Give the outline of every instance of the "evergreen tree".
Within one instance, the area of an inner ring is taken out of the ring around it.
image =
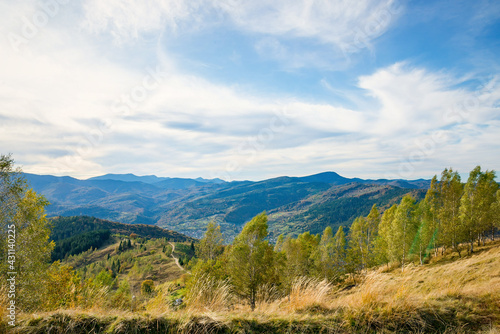
[[[273,254],[273,248],[264,239],[267,235],[267,215],[263,213],[256,216],[244,226],[242,231],[234,240],[229,256],[228,268],[233,286],[236,293],[249,302],[252,311],[255,309],[258,289],[261,286],[272,281],[274,271]]]

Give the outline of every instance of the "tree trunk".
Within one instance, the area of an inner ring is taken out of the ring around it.
[[[256,298],[255,293],[253,290],[251,293],[251,309],[252,313],[254,311],[256,306],[256,302],[255,300]]]

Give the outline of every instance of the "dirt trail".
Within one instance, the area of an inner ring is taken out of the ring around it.
[[[174,243],[170,242],[169,242],[172,247],[172,250],[171,255],[174,260],[176,264],[182,271],[187,271],[180,265],[179,260],[178,258],[174,257],[175,245]]]

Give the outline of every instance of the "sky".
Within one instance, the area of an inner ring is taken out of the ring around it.
[[[11,155],[24,172],[84,178],[110,173],[180,177],[220,178],[226,180],[260,180],[284,175],[303,176],[331,170],[347,177],[405,179],[430,178],[449,166],[465,175],[477,165],[500,171],[500,1],[304,0],[245,1],[241,0],[18,0],[0,0],[0,153]]]

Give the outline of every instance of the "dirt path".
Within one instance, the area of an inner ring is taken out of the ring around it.
[[[170,242],[169,242],[172,247],[172,250],[171,255],[174,260],[176,264],[182,271],[187,271],[180,265],[179,260],[178,258],[174,257],[175,245],[174,243]]]

